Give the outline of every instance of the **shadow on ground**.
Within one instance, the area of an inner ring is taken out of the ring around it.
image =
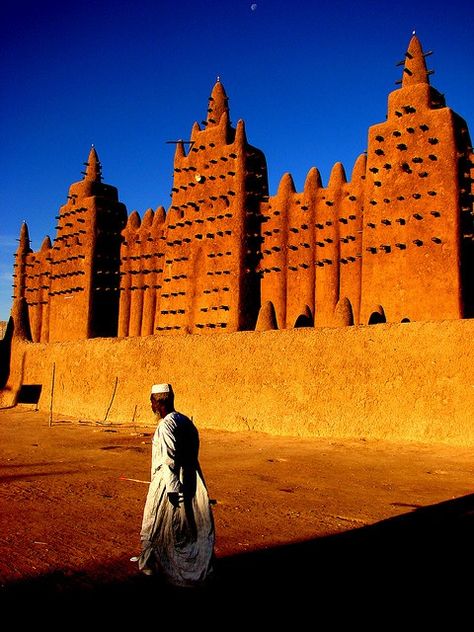
[[[134,567],[129,561],[119,560],[107,566],[68,573],[57,572],[28,581],[17,582],[0,588],[0,597],[5,605],[26,608],[39,603],[53,616],[63,608],[75,617],[89,611],[105,615],[108,621],[156,617],[162,622],[164,617],[181,621],[186,617],[203,617],[202,622],[215,616],[241,619],[255,608],[260,618],[278,619],[280,613],[299,615],[331,613],[335,621],[356,617],[360,620],[381,607],[386,617],[399,616],[416,606],[419,611],[433,616],[439,608],[455,603],[458,611],[463,605],[464,594],[472,598],[474,510],[473,494],[407,513],[375,524],[336,535],[228,557],[217,560],[215,576],[208,586],[199,590],[173,589],[162,585],[158,580],[130,572]],[[338,628],[336,624],[321,629]]]

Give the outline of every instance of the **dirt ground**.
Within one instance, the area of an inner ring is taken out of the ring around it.
[[[152,427],[107,426],[61,418],[48,427],[48,415],[26,406],[0,411],[0,598],[5,604],[30,603],[33,596],[43,603],[113,605],[113,611],[118,617],[150,599],[168,603],[205,603],[209,613],[225,608],[236,617],[253,602],[262,615],[279,612],[283,605],[299,613],[314,609],[319,612],[337,600],[337,614],[342,617],[348,602],[359,609],[368,598],[394,611],[395,603],[407,605],[420,588],[427,588],[431,606],[436,607],[438,593],[446,602],[448,591],[461,605],[463,588],[472,588],[474,505],[473,449],[415,443],[277,437],[255,432],[232,433],[201,429],[201,463],[213,504],[216,529],[216,577],[201,593],[173,591],[138,573],[136,566],[128,560],[139,551],[139,531],[149,475]],[[470,577],[461,580],[467,568]]]

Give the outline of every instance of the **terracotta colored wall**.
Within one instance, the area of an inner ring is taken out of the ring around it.
[[[472,362],[474,355],[474,320],[461,320],[338,328],[238,333],[215,336],[155,336],[143,338],[105,339],[49,344],[16,343],[9,388],[17,388],[22,373],[23,383],[43,385],[40,408],[49,410],[52,363],[56,363],[54,410],[77,418],[103,420],[112,397],[116,376],[119,380],[116,395],[108,420],[129,423],[134,415],[137,423],[153,423],[148,401],[150,383],[170,381],[175,386],[177,407],[192,416],[199,426],[238,430],[248,429],[288,435],[384,438],[398,440],[440,441],[474,446],[474,381],[472,375]],[[2,406],[6,404],[9,390],[3,392]]]
[[[369,129],[368,164],[363,253],[364,257],[362,286],[363,300],[361,319],[366,323],[376,305],[382,305],[388,321],[455,318],[463,317],[461,282],[460,221],[458,162],[454,122],[451,111],[447,108],[431,110],[418,99],[406,95],[405,101],[413,105],[414,112],[398,109],[400,116],[393,115],[384,123]]]
[[[334,166],[327,187],[323,187],[317,169],[312,169],[308,174],[303,193],[296,193],[291,175],[286,173],[280,183],[278,193],[261,206],[262,218],[262,239],[260,271],[262,279],[262,302],[271,301],[275,308],[278,328],[292,328],[296,326],[340,326],[358,323],[361,288],[361,263],[363,203],[365,182],[365,157],[361,156],[354,167],[351,182],[347,182],[344,170],[340,162]],[[345,302],[350,306],[347,312],[337,307]]]
[[[71,184],[66,204],[61,207],[57,218],[56,235],[52,243],[46,236],[39,251],[32,253],[26,223],[22,226],[15,264],[14,298],[26,300],[31,337],[34,342],[76,340],[105,335],[117,335],[117,323],[119,300],[119,281],[121,232],[126,222],[126,207],[118,201],[117,188],[101,183],[101,167],[96,152],[93,147],[90,152],[83,181]]]
[[[336,163],[324,188],[316,168],[309,171],[303,192],[297,193],[290,173],[283,176],[276,195],[268,197],[267,171],[264,153],[248,144],[243,121],[231,126],[227,94],[218,79],[209,100],[206,120],[193,125],[189,141],[176,141],[171,205],[166,214],[163,207],[140,216],[134,211],[127,220],[125,207],[119,203],[116,188],[101,183],[101,167],[94,148],[90,151],[84,180],[70,186],[68,201],[60,210],[54,243],[45,242],[39,252],[31,253],[26,232],[17,251],[15,298],[26,298],[33,341],[84,339],[99,336],[145,336],[153,334],[219,333],[254,329],[260,309],[259,329],[311,326],[326,327],[366,324],[376,318],[390,322],[454,319],[474,316],[474,220],[473,201],[474,159],[466,122],[445,106],[444,97],[431,86],[419,38],[413,36],[406,52],[400,88],[389,94],[387,121],[370,127],[367,153],[358,157],[349,183],[341,163]]]
[[[167,214],[161,208],[158,220],[151,210],[145,214],[142,223],[136,211],[129,216],[121,251],[122,270],[119,336],[142,336],[154,333],[213,333],[217,331],[233,331],[254,327],[260,301],[258,276],[256,272],[258,241],[258,205],[263,195],[268,194],[265,158],[261,152],[247,143],[243,121],[239,121],[235,129],[230,125],[227,98],[222,83],[215,85],[209,101],[208,115],[202,130],[197,123],[193,126],[190,145],[177,142],[175,155],[171,205]]]

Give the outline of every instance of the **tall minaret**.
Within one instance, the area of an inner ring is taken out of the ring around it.
[[[265,156],[262,152],[248,144],[243,121],[239,121],[235,128],[230,124],[228,100],[223,84],[218,80],[212,90],[208,106],[207,116],[202,129],[198,123],[193,124],[187,155],[184,142],[178,142],[175,154],[171,205],[167,216],[162,288],[155,326],[156,333],[210,333],[254,328],[260,303],[260,284],[257,270],[259,243],[259,201],[268,194]]]
[[[92,146],[83,173],[83,180],[70,185],[67,203],[61,207],[58,217],[57,232],[51,250],[51,281],[49,297],[49,341],[56,341],[117,335],[118,323],[120,253],[121,232],[126,223],[126,207],[118,201],[117,188],[102,182],[102,169],[96,149]]]
[[[470,143],[466,123],[445,105],[445,99],[430,83],[423,50],[417,36],[413,35],[405,55],[400,86],[389,95],[387,121],[369,128],[362,253],[362,279],[361,324],[385,319],[390,322],[412,320],[451,319],[462,318],[465,313],[462,276],[465,257],[461,248],[463,175]]]
[[[26,295],[27,279],[27,260],[28,256],[31,252],[29,233],[27,223],[23,222],[20,232],[19,243],[15,256],[15,262],[13,302],[12,308],[13,330],[15,337],[31,339],[31,330],[28,315]]]
[[[15,254],[15,270],[14,277],[15,281],[14,286],[14,299],[25,298],[26,278],[26,264],[27,266],[26,258],[29,253],[31,253],[29,233],[27,223],[23,222],[21,227],[18,247]]]

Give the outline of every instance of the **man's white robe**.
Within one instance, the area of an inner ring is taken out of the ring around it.
[[[211,571],[215,536],[213,519],[207,491],[198,460],[199,438],[197,430],[191,420],[177,412],[172,412],[159,422],[152,441],[152,455],[151,482],[145,505],[141,530],[142,550],[139,560],[140,569],[157,571],[163,574],[170,583],[180,586],[196,585],[205,580]],[[168,498],[168,493],[179,493],[181,500],[178,507],[173,506]]]

